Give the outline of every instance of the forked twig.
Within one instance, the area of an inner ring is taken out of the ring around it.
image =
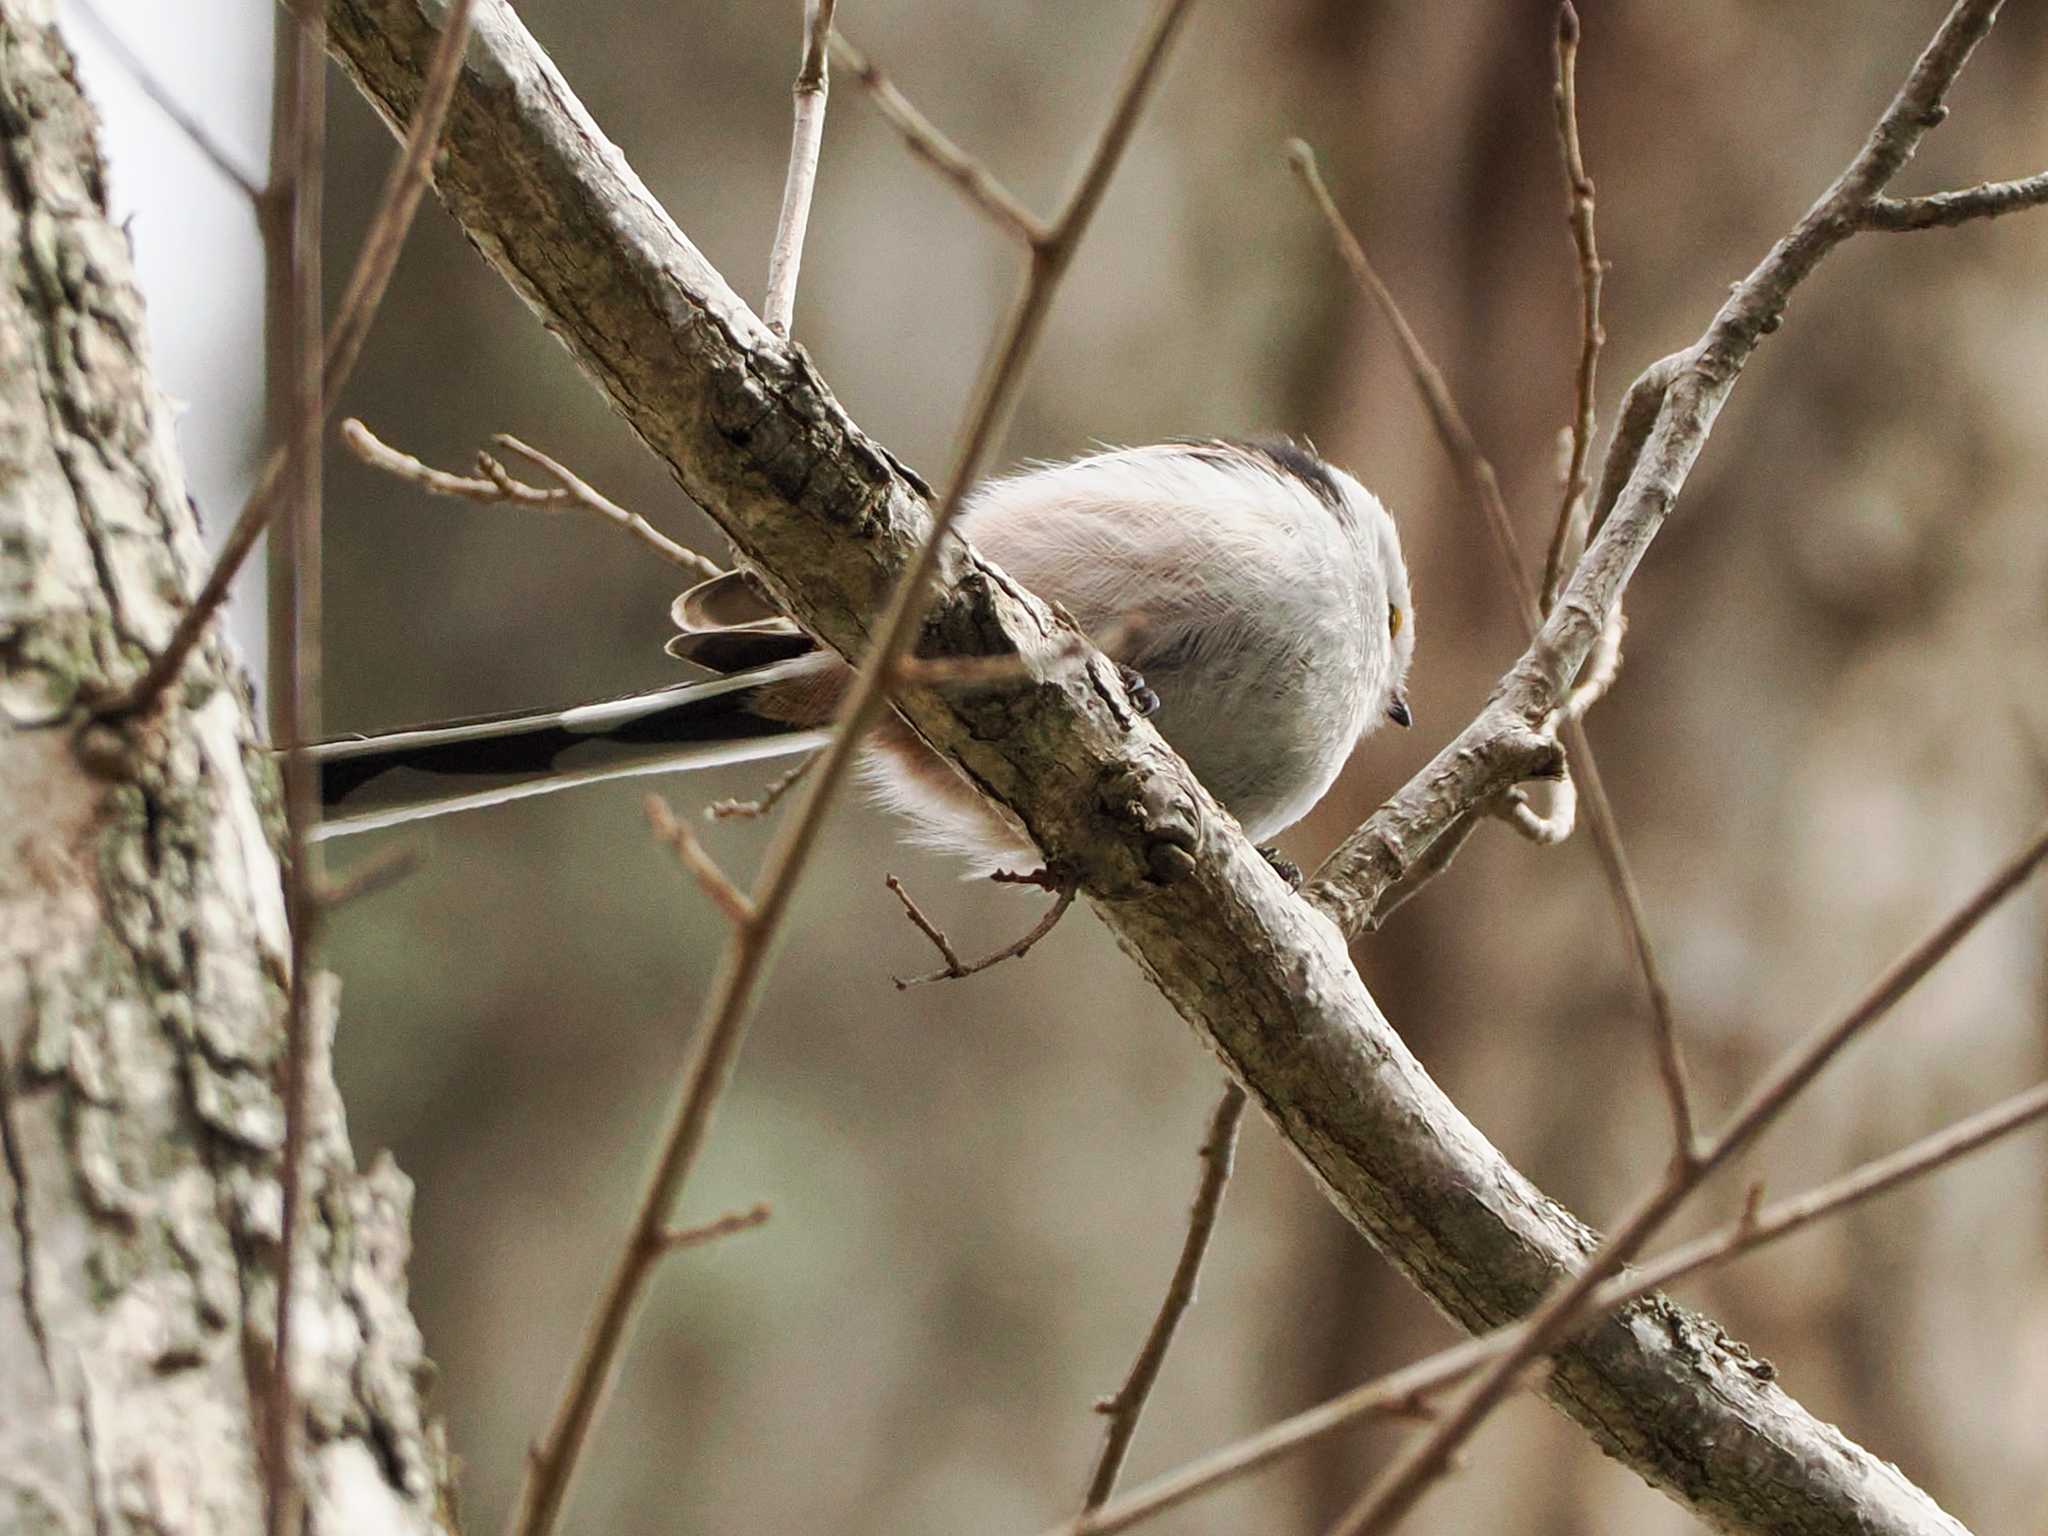
[[[558,481],[553,488],[532,485],[514,478],[496,458],[478,453],[478,475],[466,476],[432,467],[416,457],[383,442],[357,418],[346,418],[338,429],[342,441],[361,462],[434,495],[491,505],[517,505],[552,512],[574,506],[587,510],[629,534],[664,560],[703,580],[722,574],[718,565],[666,536],[643,517],[612,501],[554,458],[508,434],[493,434],[494,444],[527,460]]]
[[[559,461],[508,433],[495,433],[492,439],[499,447],[522,458],[555,479],[573,503],[588,510],[633,536],[666,560],[700,579],[710,579],[724,573],[716,563],[660,533],[646,518],[623,507],[608,498]],[[487,455],[479,455],[480,463],[492,462]]]
[[[892,874],[885,877],[885,885],[897,896],[909,921],[933,943],[946,963],[941,970],[911,978],[891,977],[898,991],[945,980],[965,979],[1006,961],[1021,958],[1056,927],[1076,899],[1079,887],[1070,881],[1054,885],[1055,901],[1029,932],[1019,939],[973,962],[962,962],[943,929],[924,913],[898,878]],[[1008,883],[1038,883],[1033,881],[1013,880]]]
[[[1724,396],[1757,339],[1775,329],[1790,292],[1834,246],[1863,226],[1863,213],[1943,114],[1942,97],[1996,16],[1997,0],[1958,0],[1853,161],[1753,273],[1736,287],[1702,340],[1681,361],[1658,364],[1631,391],[1602,482],[1599,514],[1618,504],[1626,479],[1629,491],[1619,527],[1603,529],[1600,548],[1590,551],[1543,633],[1551,637],[1603,624],[1626,578],[1625,547],[1654,533],[1712,420],[1712,402]],[[1820,1033],[1768,1078],[1722,1132],[1694,1150],[1682,1141],[1667,1173],[1573,1278],[1538,1306],[1524,1340],[1494,1363],[1438,1426],[1421,1439],[1336,1525],[1341,1536],[1382,1532],[1414,1505],[1460,1445],[1509,1389],[1522,1366],[1554,1344],[1594,1286],[1621,1264],[1694,1186],[1780,1110],[1840,1046],[1882,1012],[2048,852],[2048,829],[1949,924],[1899,964],[1841,1024]],[[1569,693],[1568,657],[1582,652],[1557,647],[1546,657],[1539,643],[1530,677],[1561,695]],[[1352,839],[1334,862],[1351,863],[1359,840]]]
[[[1246,1103],[1246,1092],[1234,1081],[1228,1081],[1214,1111],[1199,1154],[1203,1170],[1180,1254],[1162,1302],[1122,1385],[1115,1394],[1095,1404],[1109,1418],[1104,1440],[1084,1501],[1084,1512],[1098,1510],[1113,1493],[1141,1417],[1179,1323],[1195,1299],[1196,1285],[1231,1173],[1237,1139]]]
[[[755,920],[732,934],[680,1078],[672,1116],[630,1230],[603,1291],[549,1429],[529,1457],[509,1528],[521,1536],[538,1536],[553,1530],[638,1304],[663,1250],[659,1240],[728,1082],[783,917],[830,803],[847,778],[860,742],[886,706],[894,664],[913,642],[948,530],[1011,404],[1050,302],[1136,125],[1139,113],[1190,0],[1159,0],[1081,179],[1042,242],[1034,245],[1022,291],[992,349],[965,420],[953,465],[924,543],[897,583],[873,631],[874,639],[841,708],[840,721],[803,798],[770,850],[752,896]]]
[[[933,978],[916,978],[915,981],[962,976],[968,973],[944,930],[922,910],[899,878],[892,873],[885,876],[885,886],[896,896],[903,907],[907,918],[939,951],[946,967]],[[899,990],[906,989],[915,982],[895,977],[895,983]]]

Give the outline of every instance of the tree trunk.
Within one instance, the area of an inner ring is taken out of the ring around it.
[[[109,223],[93,120],[45,0],[0,0],[0,725],[0,1346],[0,1529],[39,1532],[260,1531],[265,1499],[250,1426],[275,1318],[287,938],[279,874],[275,776],[251,719],[247,686],[224,649],[208,646],[156,716],[119,729],[36,726],[86,692],[127,681],[168,632],[202,559],[164,404],[154,385],[126,238]],[[448,1463],[420,1401],[428,1368],[405,1296],[410,1183],[385,1159],[358,1173],[326,1060],[332,993],[318,1012],[296,1370],[305,1421],[305,1483],[313,1531],[422,1532],[450,1529]]]

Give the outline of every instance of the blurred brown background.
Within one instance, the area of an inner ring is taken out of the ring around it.
[[[1037,908],[900,846],[882,817],[850,802],[834,817],[688,1211],[772,1201],[772,1223],[666,1270],[570,1510],[576,1531],[1032,1532],[1075,1509],[1100,1432],[1088,1404],[1119,1381],[1174,1261],[1218,1068],[1086,916],[1021,962],[965,983],[898,994],[888,978],[932,962],[880,883],[896,871],[972,953],[1014,937]],[[2039,813],[2048,783],[2047,214],[1952,232],[1858,239],[1821,270],[1751,367],[1632,594],[1627,671],[1592,723],[1711,1116],[1801,1030],[1946,909]],[[1578,317],[1550,115],[1552,7],[1203,0],[1066,289],[1004,458],[1201,432],[1301,431],[1375,487],[1403,521],[1421,618],[1413,734],[1381,733],[1288,849],[1311,864],[1465,720],[1519,646],[1494,551],[1448,470],[1381,326],[1354,296],[1279,153],[1299,133],[1462,398],[1535,551],[1547,537]],[[425,871],[344,916],[328,951],[347,988],[338,1063],[359,1149],[389,1147],[419,1184],[414,1285],[474,1529],[499,1521],[621,1231],[723,934],[713,912],[648,837],[633,783],[436,824]],[[2045,1142],[2038,1132],[1686,1292],[1777,1364],[1788,1388],[1984,1531],[2048,1530]],[[1696,335],[1720,297],[1846,161],[1938,19],[1942,5],[1680,3],[1586,8],[1581,107],[1609,278],[1602,420],[1641,365]],[[1389,1016],[1485,1132],[1546,1189],[1598,1224],[1657,1172],[1665,1131],[1635,977],[1587,840],[1541,853],[1492,828],[1357,958]],[[328,725],[339,730],[594,696],[662,683],[670,571],[594,521],[431,502],[336,455],[330,465]],[[836,84],[796,331],[862,425],[928,474],[940,469],[982,346],[1016,277],[1013,252],[899,144],[845,79]],[[1192,1319],[1175,1346],[1127,1475],[1139,1480],[1453,1337],[1334,1213],[1263,1123],[1251,1123]],[[742,291],[758,297],[786,152],[797,5],[525,0],[519,11],[679,223]],[[522,434],[677,535],[719,554],[718,540],[514,298],[430,208],[342,408],[429,461],[459,467],[494,429]],[[1689,1228],[1728,1215],[1750,1177],[1786,1194],[2037,1079],[2044,1065],[2043,902],[2028,894],[1978,936],[1691,1212]],[[842,0],[841,23],[929,114],[1046,208],[1099,117],[1143,12],[1139,1]],[[1521,1533],[1686,1531],[1694,1525],[1536,1402],[1502,1412],[1415,1528]],[[1971,67],[1905,191],[2026,173],[2048,164],[2048,17],[2016,5]],[[1154,1524],[1160,1532],[1316,1532],[1383,1462],[1396,1433],[1369,1428]],[[335,274],[346,267],[391,145],[338,81],[328,206]],[[681,809],[760,785],[746,770],[662,786]],[[706,835],[729,869],[751,871],[766,830],[726,825]]]

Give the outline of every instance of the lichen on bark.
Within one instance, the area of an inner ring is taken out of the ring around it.
[[[116,728],[42,724],[82,696],[125,681],[175,621],[201,559],[123,235],[109,220],[93,122],[46,0],[0,0],[0,1152],[0,1528],[39,1531],[255,1532],[264,1524],[251,1406],[274,1323],[286,935],[268,771],[238,667],[221,646],[207,646],[157,714]],[[324,1007],[310,1149],[313,1216],[297,1282],[306,1301],[300,1367],[309,1508],[315,1531],[429,1532],[451,1528],[448,1460],[422,1403],[427,1364],[405,1301],[410,1186],[388,1161],[357,1171],[323,1051],[333,1007]]]

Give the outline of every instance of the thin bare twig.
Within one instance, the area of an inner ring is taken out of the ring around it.
[[[833,32],[830,46],[838,61],[856,76],[885,120],[898,132],[910,149],[955,186],[978,210],[1027,247],[1036,247],[1048,233],[1037,217],[977,160],[958,147],[924,116],[903,94],[842,32]]]
[[[758,919],[754,904],[731,880],[698,840],[686,821],[675,816],[663,798],[650,793],[644,800],[644,809],[656,837],[671,846],[679,861],[699,884],[713,903],[738,931],[749,930]]]
[[[103,16],[92,0],[71,0],[72,7],[87,23],[101,43],[142,92],[217,171],[238,188],[254,207],[260,207],[266,197],[262,178],[244,165],[240,155],[214,136],[197,116],[188,111],[172,90],[158,78],[146,60],[131,47],[122,33]]]
[[[385,848],[376,854],[361,860],[342,877],[323,882],[317,893],[318,904],[328,916],[343,907],[389,888],[414,873],[422,862],[418,847],[408,844],[400,844]]]
[[[762,1225],[770,1218],[771,1210],[767,1203],[759,1202],[745,1210],[728,1213],[710,1222],[691,1227],[671,1228],[664,1231],[660,1239],[666,1252],[670,1253],[701,1246]]]
[[[427,71],[415,116],[401,153],[386,180],[326,342],[322,384],[322,410],[331,409],[354,366],[375,315],[427,181],[431,159],[459,74],[474,0],[451,0],[441,37]],[[233,580],[274,513],[283,487],[286,451],[280,446],[267,457],[248,499],[205,580],[162,649],[134,684],[92,708],[96,719],[122,719],[149,712],[174,681],[224,603]]]
[[[837,0],[805,0],[804,40],[799,71],[793,84],[794,112],[792,142],[778,222],[771,248],[768,282],[761,316],[771,331],[786,338],[790,332],[804,244],[818,168],[829,93],[828,41]]]
[[[839,725],[799,806],[770,849],[752,896],[756,920],[733,931],[678,1084],[676,1103],[652,1172],[545,1437],[529,1457],[509,1528],[520,1536],[542,1536],[553,1529],[639,1302],[663,1251],[659,1240],[730,1078],[775,937],[831,801],[848,777],[856,750],[887,704],[887,686],[895,664],[913,643],[947,533],[1014,398],[1050,302],[1118,162],[1190,0],[1159,0],[1081,179],[1042,243],[1034,244],[1023,288],[988,359],[967,416],[946,486],[934,509],[931,528],[875,625],[870,648],[842,705]]]
[[[1110,1419],[1083,1505],[1084,1513],[1101,1508],[1113,1492],[1142,1414],[1179,1323],[1194,1300],[1196,1285],[1231,1172],[1247,1094],[1235,1081],[1227,1081],[1199,1153],[1203,1170],[1180,1254],[1164,1298],[1125,1379],[1116,1393],[1095,1406]]]
[[[508,433],[493,434],[493,441],[501,448],[521,457],[555,479],[572,504],[586,509],[628,533],[664,559],[700,579],[710,579],[724,573],[716,563],[664,535],[645,518],[617,504],[557,460]],[[534,490],[507,476],[502,478],[527,491]],[[486,455],[479,455],[480,465],[496,463]]]
[[[773,780],[759,795],[749,800],[723,799],[712,802],[704,811],[705,818],[714,820],[759,818],[769,813],[817,762],[818,754],[813,752]]]
[[[1494,469],[1483,453],[1445,381],[1335,203],[1317,167],[1313,149],[1298,138],[1287,145],[1287,160],[1325,219],[1345,262],[1397,338],[1403,361],[1441,439],[1447,444],[1454,466],[1483,513],[1510,578],[1528,632],[1535,632],[1542,615]]]
[[[346,418],[338,429],[342,441],[361,462],[434,495],[491,505],[518,505],[553,513],[575,506],[589,511],[627,533],[669,563],[704,580],[722,574],[718,565],[666,536],[644,518],[612,501],[554,458],[508,434],[494,434],[493,441],[502,448],[529,461],[559,482],[555,487],[534,486],[512,476],[500,462],[485,453],[478,453],[478,475],[466,476],[437,468],[380,440],[357,418]]]
[[[1572,1328],[1583,1331],[1619,1308],[1790,1235],[1839,1212],[1955,1163],[1959,1159],[2048,1117],[2048,1084],[2042,1084],[1800,1195],[1765,1207],[1752,1203],[1762,1186],[1752,1184],[1737,1220],[1602,1284]],[[1290,1417],[1156,1479],[1089,1518],[1067,1524],[1044,1536],[1108,1536],[1260,1469],[1371,1417],[1411,1416],[1433,1394],[1460,1381],[1517,1345],[1530,1326],[1525,1321],[1470,1339]]]
[[[1969,188],[1907,198],[1876,197],[1867,205],[1862,220],[1864,228],[1885,232],[1909,232],[1953,226],[1974,220],[1994,218],[2048,204],[2048,172],[2017,180],[1982,183]]]
[[[360,462],[433,495],[488,504],[506,503],[555,510],[574,501],[567,488],[544,488],[484,473],[468,476],[431,466],[417,457],[382,441],[359,418],[349,417],[339,423],[338,436]]]
[[[1624,931],[1642,974],[1648,1000],[1653,1049],[1679,1156],[1689,1156],[1695,1132],[1675,1019],[1635,881],[1588,737],[1568,704],[1544,723],[1541,734],[1552,734],[1564,723],[1569,761],[1578,764],[1579,784],[1562,777],[1553,788],[1549,813],[1539,815],[1521,791],[1495,798],[1487,807],[1525,837],[1543,846],[1562,842],[1573,831],[1581,798]],[[1534,640],[1552,601],[1537,607],[1497,477],[1436,366],[1334,202],[1308,146],[1297,140],[1289,145],[1289,159],[1331,229],[1346,262],[1394,332],[1410,375],[1423,397],[1439,437],[1494,534],[1511,581],[1527,636]],[[1611,686],[1619,661],[1619,621],[1611,618],[1602,635],[1608,644],[1593,668],[1580,713]],[[1597,255],[1594,286],[1586,291],[1587,334],[1581,353],[1583,389],[1591,391],[1591,365],[1598,352]],[[1561,98],[1576,113],[1569,80],[1577,42],[1576,16],[1567,5],[1560,35]],[[1576,441],[1582,430],[1590,440],[1591,393],[1583,395],[1574,429],[1576,469],[1567,478],[1584,479],[1583,446]],[[1591,251],[1590,182],[1585,182],[1582,251]],[[1448,863],[1424,864],[1424,877]],[[1576,154],[1575,124],[1568,154]],[[1376,906],[1374,922],[1385,921]]]
[[[1389,1529],[1447,1468],[1452,1454],[1511,1388],[1526,1364],[1553,1348],[1584,1315],[1601,1282],[1621,1268],[1694,1189],[1770,1123],[1852,1039],[1882,1018],[1991,912],[2020,887],[2048,855],[2048,822],[2043,822],[2021,848],[1943,922],[1890,966],[1845,1013],[1813,1031],[1760,1080],[1722,1129],[1699,1144],[1693,1156],[1675,1156],[1662,1178],[1637,1202],[1572,1277],[1555,1288],[1531,1314],[1525,1335],[1490,1364],[1464,1396],[1332,1528],[1333,1536],[1364,1536]]]
[[[1568,717],[1561,731],[1568,754],[1577,765],[1576,782],[1593,836],[1592,840],[1637,965],[1650,1006],[1649,1019],[1653,1054],[1672,1130],[1674,1153],[1681,1161],[1693,1156],[1696,1131],[1685,1065],[1672,1004],[1632,866],[1625,853],[1614,812],[1582,720]],[[1607,685],[1603,681],[1591,696],[1597,698]]]
[[[275,221],[266,230],[266,255],[280,340],[268,382],[272,419],[283,426],[283,493],[289,510],[283,527],[281,601],[269,612],[278,716],[295,744],[318,739],[321,672],[322,325],[320,248],[326,113],[325,13],[316,9],[295,18],[272,96],[277,118],[272,175],[262,211]],[[280,1157],[281,1215],[274,1342],[263,1438],[268,1536],[286,1536],[298,1527],[303,1496],[298,1467],[299,1414],[293,1371],[296,1273],[305,1215],[304,1177],[311,1050],[311,998],[323,910],[318,854],[310,835],[319,815],[317,771],[302,745],[286,752],[282,771],[286,828],[285,901],[289,931],[289,973],[282,1091],[284,1132]]]
[[[1577,12],[1569,0],[1560,6],[1557,42],[1557,78],[1554,94],[1556,123],[1567,196],[1567,214],[1577,255],[1581,306],[1581,346],[1575,377],[1575,408],[1569,432],[1570,448],[1558,518],[1547,557],[1542,596],[1543,610],[1553,606],[1573,565],[1584,550],[1588,531],[1589,460],[1596,429],[1597,360],[1605,338],[1600,313],[1603,270],[1596,244],[1594,186],[1585,168],[1577,117],[1576,62],[1581,30]]]
[[[966,975],[963,964],[943,929],[923,911],[899,878],[891,873],[885,877],[885,886],[896,896],[903,907],[907,918],[939,951],[945,962],[945,969],[937,975],[944,977]],[[913,983],[897,977],[896,984],[901,991]]]
[[[943,929],[924,913],[898,878],[888,874],[884,882],[903,905],[907,918],[936,946],[945,962],[942,970],[910,978],[891,977],[898,991],[945,980],[965,979],[1006,961],[1021,958],[1057,926],[1075,900],[1079,888],[1070,881],[1057,885],[1055,902],[1031,929],[1019,939],[973,962],[962,962]],[[1013,880],[1006,883],[1039,883],[1034,881]]]

